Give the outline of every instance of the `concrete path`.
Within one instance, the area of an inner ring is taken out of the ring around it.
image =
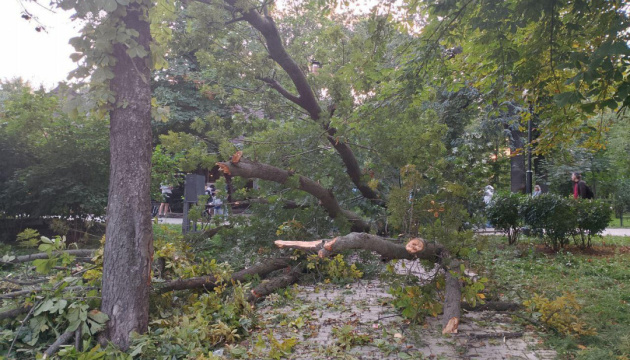
[[[259,326],[264,334],[262,340],[273,336],[278,342],[292,338],[298,341],[288,358],[301,360],[320,359],[392,360],[403,359],[474,359],[501,360],[505,359],[548,360],[556,358],[556,352],[544,347],[542,339],[534,332],[526,329],[513,321],[509,314],[491,312],[465,313],[462,317],[458,333],[450,336],[442,336],[439,318],[428,317],[425,323],[417,324],[402,318],[392,305],[393,298],[388,292],[388,286],[377,280],[362,280],[346,285],[322,284],[289,287],[290,300],[274,294],[266,299],[259,309]],[[256,333],[242,344],[257,358],[270,358],[264,353],[269,349],[257,350],[255,344]],[[506,334],[521,334],[513,339],[502,337]]]
[[[620,236],[630,236],[630,228],[609,228],[604,231],[603,235]],[[161,224],[182,225],[182,218],[159,218],[157,223]],[[493,228],[486,228],[479,232],[480,234],[489,235],[500,234],[500,232],[496,232]]]
[[[608,228],[603,231],[603,236],[630,236],[630,228]],[[478,232],[479,234],[486,235],[491,235],[502,234],[501,232],[497,231],[496,232],[494,228],[486,228]]]

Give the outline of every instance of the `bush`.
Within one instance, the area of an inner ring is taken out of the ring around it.
[[[496,229],[506,232],[510,246],[517,241],[523,222],[520,209],[524,199],[522,195],[515,193],[506,193],[502,194],[496,195],[493,200],[486,209],[486,213],[488,220],[493,226]]]
[[[591,237],[599,234],[603,232],[610,221],[612,211],[609,205],[601,201],[582,199],[573,200],[576,211],[576,227],[573,234],[575,244],[584,247],[591,247]]]
[[[537,318],[544,324],[550,328],[562,334],[570,336],[575,336],[596,335],[595,329],[589,328],[587,324],[578,317],[581,307],[576,299],[575,294],[571,293],[566,293],[552,300],[540,295],[535,294],[533,298],[524,302],[527,311]]]
[[[543,234],[543,237],[554,250],[558,250],[567,244],[569,235],[573,233],[577,223],[576,212],[574,205],[570,199],[554,194],[544,194],[539,196],[526,199],[523,203],[522,211],[525,224],[530,226],[533,231]]]

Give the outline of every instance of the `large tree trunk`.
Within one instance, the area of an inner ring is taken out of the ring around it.
[[[513,155],[511,158],[511,192],[516,193],[525,193],[526,181],[525,147],[523,135],[519,130],[511,130],[512,140],[510,145],[512,152],[518,151],[518,155]]]
[[[152,141],[150,124],[151,106],[150,71],[147,58],[129,58],[124,44],[115,44],[113,50],[116,61],[113,71],[114,76],[109,85],[115,94],[116,104],[110,112],[110,139],[111,159],[105,247],[103,262],[102,301],[101,310],[111,318],[101,338],[102,342],[109,341],[123,349],[128,348],[130,332],[147,332],[149,313],[150,272],[153,253],[150,192],[151,146]],[[137,41],[148,53],[150,40],[150,26],[140,4],[133,3],[127,7],[127,15],[121,19],[127,29],[133,29],[139,33]]]

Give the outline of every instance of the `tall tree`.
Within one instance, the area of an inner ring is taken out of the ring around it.
[[[101,337],[102,342],[110,342],[126,350],[131,332],[145,333],[148,326],[150,275],[153,247],[150,205],[150,179],[152,146],[151,125],[151,89],[150,84],[152,60],[151,53],[151,31],[149,16],[153,1],[93,0],[87,1],[59,0],[58,5],[65,9],[75,9],[77,18],[86,20],[82,35],[69,41],[78,51],[70,57],[79,62],[79,67],[71,75],[80,78],[90,76],[90,90],[98,111],[110,117],[110,171],[105,248],[103,259],[102,300],[101,309],[110,319]]]
[[[151,125],[151,90],[149,81],[151,72],[146,57],[134,56],[128,52],[124,43],[116,43],[113,47],[115,62],[110,87],[115,97],[115,105],[110,111],[110,134],[111,154],[110,177],[107,216],[106,239],[103,264],[102,299],[102,311],[111,317],[103,337],[124,349],[128,346],[130,332],[145,333],[148,326],[148,300],[151,280],[150,276],[153,245],[150,206],[150,183],[152,146]],[[151,39],[149,22],[147,18],[147,7],[134,2],[123,9],[125,13],[119,21],[126,29],[136,31],[136,44],[148,54]]]

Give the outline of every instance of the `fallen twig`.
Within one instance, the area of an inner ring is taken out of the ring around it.
[[[467,334],[468,337],[475,339],[481,339],[502,338],[507,339],[518,338],[522,337],[524,333],[522,332],[499,332],[497,333],[487,333],[471,334]]]
[[[68,343],[75,334],[75,331],[70,331],[61,335],[44,353],[43,359],[45,359],[49,357],[54,355],[58,350],[60,346],[65,344]]]

